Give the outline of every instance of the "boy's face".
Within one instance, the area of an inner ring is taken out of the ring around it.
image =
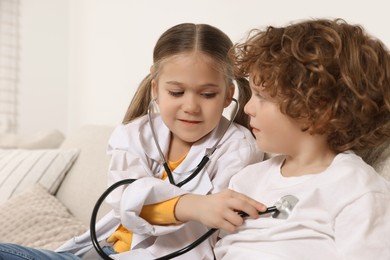
[[[250,116],[250,125],[255,136],[259,148],[266,152],[278,154],[289,154],[293,153],[300,143],[304,134],[301,130],[300,124],[289,117],[281,113],[277,100],[269,96],[263,87],[255,86],[251,78],[250,80],[250,84],[252,92],[251,98],[245,106],[244,109],[245,113]]]
[[[153,96],[156,97],[162,119],[167,126],[171,131],[172,135],[171,144],[172,142],[190,145],[202,138],[214,129],[220,121],[222,114],[224,108],[229,105],[234,92],[234,88],[227,87],[224,75],[216,69],[213,60],[204,54],[198,53],[185,53],[171,58],[164,63],[159,72],[158,80],[152,80],[152,86]]]

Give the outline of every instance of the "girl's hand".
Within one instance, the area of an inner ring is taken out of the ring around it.
[[[192,220],[197,221],[209,227],[221,229],[228,232],[234,232],[238,226],[243,224],[243,218],[237,214],[237,211],[241,211],[247,213],[250,218],[258,218],[258,211],[266,211],[266,206],[250,198],[243,194],[227,189],[215,194],[205,195],[187,194],[182,196],[176,204],[175,213],[177,220],[184,222]]]

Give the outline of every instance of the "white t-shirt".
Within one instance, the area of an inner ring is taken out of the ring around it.
[[[390,259],[390,183],[379,175],[359,157],[351,152],[345,152],[337,155],[330,166],[321,173],[306,175],[298,177],[282,177],[280,169],[285,157],[278,156],[263,162],[248,166],[233,177],[230,183],[230,188],[234,190],[245,194],[267,205],[271,206],[282,197],[286,195],[295,195],[299,200],[288,219],[279,219],[261,215],[259,219],[247,219],[236,233],[226,235],[216,244],[215,251],[217,259],[300,259],[366,259]]]

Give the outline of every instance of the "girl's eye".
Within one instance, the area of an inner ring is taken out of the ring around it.
[[[200,94],[206,98],[214,98],[217,94],[218,93],[208,92],[206,93],[205,93]]]
[[[182,91],[168,91],[169,94],[174,97],[179,97],[183,95],[185,93]]]

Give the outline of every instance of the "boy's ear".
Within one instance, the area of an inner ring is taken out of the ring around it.
[[[230,104],[233,98],[235,91],[235,87],[233,83],[229,88],[227,93],[224,105],[224,108],[228,107]]]

